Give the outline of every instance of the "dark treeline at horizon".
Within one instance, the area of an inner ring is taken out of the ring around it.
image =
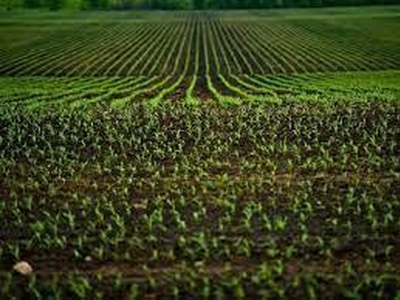
[[[0,0],[0,5],[3,9],[10,10],[20,8],[43,8],[51,10],[69,9],[84,10],[127,10],[131,9],[166,10],[192,10],[215,9],[258,9],[279,8],[302,7],[321,7],[344,6],[400,4],[400,0]]]

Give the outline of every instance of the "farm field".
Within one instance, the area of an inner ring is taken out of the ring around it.
[[[400,299],[400,6],[387,7],[185,12],[0,12],[0,299]],[[30,262],[34,273],[25,277],[13,271],[13,265],[20,261]]]

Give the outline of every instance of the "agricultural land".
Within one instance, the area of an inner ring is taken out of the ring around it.
[[[0,11],[0,299],[400,299],[400,6],[383,7],[229,11],[156,11],[90,12]],[[12,268],[19,261],[29,262],[34,272],[27,276],[18,275]]]

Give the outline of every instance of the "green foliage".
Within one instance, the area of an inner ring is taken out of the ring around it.
[[[24,6],[24,0],[0,0],[0,12],[3,10],[9,11],[11,10],[20,8]]]
[[[101,9],[113,9],[120,10],[137,9],[170,10],[182,10],[225,9],[251,9],[291,7],[319,7],[342,6],[378,5],[393,4],[400,4],[399,0],[387,0],[383,1],[379,0],[292,0],[203,0],[100,0],[81,0],[82,4],[77,6],[72,6],[65,3],[59,3],[59,0],[24,0],[24,3],[21,3],[17,0],[4,0],[0,2],[0,6],[7,9],[18,8],[47,8],[51,10],[65,8],[88,9],[98,10]]]
[[[207,86],[205,75],[211,75],[221,94],[244,97],[252,93],[273,96],[277,94],[275,90],[268,91],[268,77],[260,78],[256,76],[304,73],[314,73],[307,80],[315,81],[319,73],[351,71],[365,71],[398,69],[400,65],[398,12],[383,8],[352,11],[345,9],[325,10],[295,10],[282,16],[282,11],[271,13],[266,11],[248,12],[153,12],[84,12],[76,15],[71,12],[50,13],[44,12],[6,14],[0,27],[0,49],[2,53],[0,64],[0,74],[14,76],[83,76],[87,77],[118,76],[144,76],[137,84],[146,89],[144,77],[161,83],[167,76],[176,81],[182,76],[189,77],[197,74],[196,85]],[[282,86],[280,94],[285,93],[286,85],[296,88],[296,81],[302,81],[301,76],[289,79],[279,75],[271,86]],[[84,5],[78,0],[63,0],[71,7]],[[98,7],[103,5],[100,0],[95,0]],[[183,81],[185,89],[190,83]],[[174,84],[167,80],[166,84]],[[77,32],[76,25],[80,26]]]
[[[282,17],[279,12],[179,12],[79,13],[19,12],[1,14],[0,34],[0,299],[198,299],[363,299],[396,299],[400,286],[400,168],[400,90],[398,16],[382,7],[359,11],[343,10],[294,11]],[[15,262],[26,261],[33,267],[33,274],[24,278],[12,271]],[[99,8],[109,7],[105,2],[92,3]],[[68,2],[71,7],[85,5],[79,2]]]
[[[300,297],[339,298],[360,294],[392,296],[399,287],[397,237],[399,217],[399,156],[398,147],[400,103],[388,101],[305,103],[301,100],[277,104],[254,103],[229,106],[208,102],[193,106],[182,103],[170,103],[150,108],[144,103],[136,103],[123,110],[114,110],[107,106],[95,106],[89,109],[1,110],[0,121],[3,126],[0,132],[1,171],[4,176],[1,182],[2,200],[0,233],[8,239],[1,246],[1,266],[10,266],[19,259],[30,261],[38,275],[29,279],[29,289],[23,289],[24,281],[0,271],[2,298],[58,295],[61,299],[68,295],[78,299],[91,297],[103,299],[124,295],[140,298],[152,295],[181,298],[200,294],[239,299],[264,297],[284,299],[294,294]]]

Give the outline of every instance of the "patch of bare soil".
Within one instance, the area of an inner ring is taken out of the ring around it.
[[[213,99],[215,98],[211,92],[208,88],[206,83],[206,79],[205,76],[199,76],[197,80],[196,85],[194,92],[194,97],[198,99],[206,100],[209,99]]]

